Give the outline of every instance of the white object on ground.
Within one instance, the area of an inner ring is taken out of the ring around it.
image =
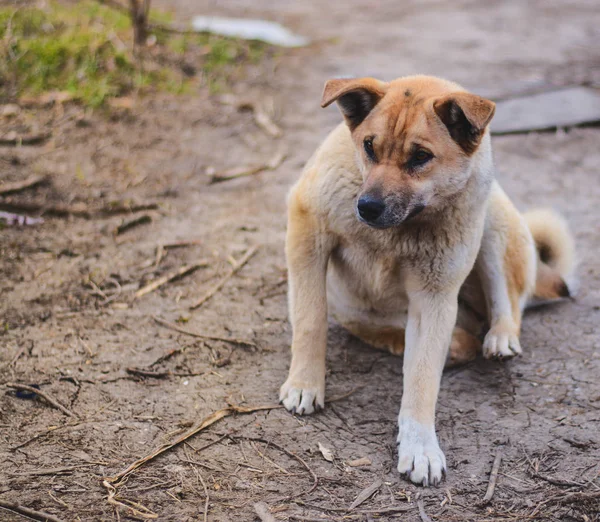
[[[309,40],[293,33],[286,28],[277,23],[264,20],[198,16],[193,18],[192,23],[193,29],[198,32],[207,32],[224,36],[240,38],[248,40],[258,40],[275,45],[286,47],[300,47],[308,44]]]

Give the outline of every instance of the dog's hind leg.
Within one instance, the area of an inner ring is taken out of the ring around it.
[[[449,368],[461,365],[471,361],[475,359],[477,355],[482,349],[482,344],[480,340],[472,334],[459,326],[456,326],[453,331],[451,343],[446,361],[445,368]]]
[[[343,325],[350,333],[364,342],[375,348],[390,352],[392,355],[403,356],[405,349],[405,329],[401,328],[391,327],[374,328],[357,323],[350,323]],[[479,339],[460,326],[456,326],[453,331],[452,338],[445,366],[447,368],[454,367],[474,360],[479,352],[481,352],[481,343]]]
[[[364,342],[375,348],[388,351],[393,355],[403,356],[405,347],[405,329],[393,327],[375,327],[353,322],[343,325],[350,333]]]

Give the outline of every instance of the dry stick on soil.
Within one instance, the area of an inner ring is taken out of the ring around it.
[[[271,514],[267,504],[261,501],[253,504],[254,510],[255,512],[262,522],[277,522],[274,516]]]
[[[242,177],[254,175],[267,170],[274,170],[280,166],[286,158],[286,154],[282,153],[278,153],[265,164],[252,166],[237,167],[219,173],[215,173],[210,176],[210,182],[211,184],[230,180]]]
[[[126,221],[117,227],[115,231],[115,235],[120,235],[129,230],[140,225],[144,224],[148,224],[152,222],[152,217],[148,214],[144,214],[142,215]]]
[[[9,212],[20,213],[38,214],[59,217],[79,217],[89,219],[96,217],[109,216],[158,209],[158,204],[153,203],[137,205],[111,205],[95,210],[91,209],[85,205],[68,206],[60,205],[49,205],[45,202],[22,202],[4,201],[0,200],[0,210]]]
[[[307,491],[304,491],[286,498],[286,500],[291,500],[298,497],[307,495],[313,492],[318,487],[318,477],[315,473],[301,457],[279,445],[267,439],[243,436],[235,436],[231,435],[230,438],[235,439],[240,439],[259,442],[272,446],[299,462],[309,473],[313,479],[313,483]]]
[[[62,475],[66,474],[71,473],[79,469],[96,465],[97,464],[83,464],[75,466],[68,467],[54,468],[43,469],[25,472],[19,473],[14,473],[13,476],[39,476],[58,475]]]
[[[498,474],[502,459],[502,450],[499,450],[495,458],[490,475],[489,481],[486,493],[484,497],[482,503],[486,504],[490,502],[494,494],[495,489],[498,476]]]
[[[158,518],[158,515],[147,508],[136,502],[124,499],[120,501],[115,499],[116,493],[116,488],[110,484],[105,480],[103,480],[103,485],[108,491],[108,495],[107,499],[108,503],[116,508],[121,507],[131,511],[134,516],[146,519],[154,519]]]
[[[126,368],[126,373],[133,375],[137,375],[143,377],[148,377],[160,379],[165,378],[172,374],[169,372],[158,372],[150,370],[141,369],[137,368],[130,367]]]
[[[41,397],[47,402],[55,408],[59,410],[66,415],[70,417],[74,417],[74,414],[61,404],[46,393],[36,388],[30,386],[14,383],[7,383],[6,386],[13,389],[24,391],[37,395]]]
[[[135,461],[125,469],[116,475],[104,479],[110,483],[114,483],[118,482],[146,463],[152,460],[163,453],[180,444],[213,424],[226,417],[238,413],[244,414],[251,413],[258,411],[276,409],[282,407],[279,405],[268,405],[264,406],[251,407],[235,406],[230,406],[217,411],[207,416],[198,424],[183,434],[176,438],[173,442],[164,444],[149,454]]]
[[[206,294],[189,308],[193,310],[199,308],[222,288],[230,278],[236,274],[250,259],[258,250],[260,246],[254,246],[247,251],[244,255],[217,284],[212,287]]]
[[[46,141],[51,137],[51,133],[46,133],[30,134],[18,136],[17,134],[9,133],[0,139],[0,145],[5,146],[37,145],[42,143]]]
[[[206,417],[198,424],[183,434],[176,438],[173,442],[164,444],[149,454],[135,461],[126,468],[117,474],[111,477],[105,477],[103,484],[109,493],[108,499],[111,504],[115,505],[114,497],[116,493],[116,489],[120,484],[121,481],[143,465],[157,457],[163,453],[179,445],[203,430],[222,419],[236,413],[241,414],[245,414],[268,410],[278,409],[282,407],[281,405],[270,405],[251,407],[247,407],[233,405],[214,412]],[[257,441],[269,444],[301,463],[313,478],[313,484],[309,490],[293,496],[292,498],[311,493],[318,486],[318,477],[301,457],[270,441],[264,439],[245,437],[235,437],[228,435],[233,438],[243,438]],[[348,396],[356,390],[356,389],[342,396],[330,399],[328,402],[332,402]]]
[[[38,185],[44,182],[48,177],[44,175],[33,175],[22,181],[20,181],[9,183],[5,183],[0,186],[0,195],[5,195],[17,192],[19,192]]]
[[[200,472],[197,469],[195,470],[200,481],[203,487],[203,488],[205,495],[205,499],[203,515],[203,522],[207,522],[207,521],[209,502],[210,497],[209,496],[208,489],[204,480]]]
[[[377,481],[361,491],[356,498],[349,507],[349,511],[354,509],[363,503],[374,494],[379,490],[383,483],[382,479]]]
[[[4,501],[0,499],[0,507],[13,512],[29,518],[35,520],[42,522],[64,522],[60,519],[50,514],[43,512],[34,510],[17,504]]]
[[[180,241],[169,243],[168,243],[161,245],[165,250],[194,246],[202,245],[202,242],[197,240],[192,240],[188,241]]]
[[[267,111],[261,106],[255,106],[253,112],[254,119],[256,124],[262,129],[270,136],[276,138],[282,136],[282,131],[280,127],[274,122]]]
[[[1,366],[0,367],[3,370],[10,367],[15,364],[18,359],[19,359],[26,349],[27,348],[23,345],[17,352],[13,358],[8,362]]]
[[[159,317],[153,315],[153,320],[160,325],[183,334],[197,338],[207,340],[220,341],[249,347],[256,348],[256,343],[249,341],[235,338],[231,338],[209,335],[182,328]]]
[[[197,270],[197,269],[209,266],[209,262],[206,260],[202,260],[192,265],[185,265],[176,270],[176,271],[161,277],[151,282],[137,291],[133,296],[137,299],[159,288],[165,284],[189,274]]]
[[[421,499],[417,501],[417,505],[419,510],[419,514],[422,521],[423,522],[433,522],[431,518],[425,512],[423,500],[422,501]]]

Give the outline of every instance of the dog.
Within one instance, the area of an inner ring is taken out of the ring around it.
[[[455,83],[429,76],[410,76],[387,83],[370,78],[328,80],[323,91],[322,108],[336,101],[345,121],[332,131],[315,153],[289,194],[286,253],[289,275],[289,306],[293,335],[289,376],[280,389],[280,399],[286,409],[297,415],[311,414],[325,406],[326,346],[329,314],[351,333],[372,346],[403,356],[403,392],[398,421],[398,471],[417,484],[437,486],[446,470],[446,460],[438,442],[434,423],[437,398],[444,367],[473,360],[480,351],[486,358],[508,358],[522,353],[519,338],[523,310],[535,301],[560,299],[571,295],[567,281],[574,268],[574,242],[564,220],[552,211],[540,210],[521,215],[495,180],[489,126],[496,104],[467,91]]]

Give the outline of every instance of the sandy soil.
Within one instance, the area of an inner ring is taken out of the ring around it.
[[[401,360],[367,347],[333,324],[330,329],[328,397],[343,397],[315,416],[299,419],[278,408],[227,417],[136,470],[121,482],[111,503],[102,482],[227,404],[249,406],[274,404],[287,371],[291,332],[287,319],[285,263],[283,253],[286,193],[317,144],[340,119],[336,109],[318,109],[323,80],[339,75],[373,75],[386,79],[417,72],[449,77],[482,94],[497,97],[526,90],[578,83],[600,86],[600,13],[596,2],[355,1],[324,6],[321,2],[201,2],[162,0],[182,20],[196,13],[259,16],[282,22],[316,42],[308,48],[286,52],[250,71],[234,90],[237,94],[274,102],[283,137],[275,140],[257,128],[250,114],[237,111],[202,92],[188,98],[160,97],[139,101],[131,112],[114,118],[85,114],[74,106],[24,114],[54,130],[48,145],[0,148],[1,180],[21,180],[35,172],[49,173],[52,182],[10,197],[13,201],[107,209],[114,200],[133,204],[158,203],[158,208],[135,213],[150,215],[151,221],[116,236],[115,229],[134,214],[63,218],[47,216],[42,226],[0,229],[0,385],[0,500],[51,513],[63,521],[141,519],[153,513],[165,521],[203,520],[207,496],[208,521],[256,520],[254,502],[265,502],[276,520],[533,520],[600,520],[600,268],[598,264],[600,129],[594,128],[495,138],[495,155],[501,183],[520,208],[551,205],[565,214],[575,231],[580,261],[577,300],[527,314],[522,332],[523,357],[505,363],[480,361],[444,374],[436,423],[450,471],[439,488],[421,489],[410,484],[395,472],[396,417],[401,395]],[[278,170],[211,186],[205,172],[267,161],[280,150],[288,157]],[[259,251],[202,307],[192,312],[188,307],[208,291],[250,247]],[[207,265],[136,300],[133,293],[149,281],[201,260]],[[43,401],[18,398],[6,383],[35,384],[69,409],[71,418]],[[195,338],[160,325],[155,317],[208,336],[244,339],[251,345]],[[482,504],[494,458],[503,453],[493,499]],[[360,492],[380,480],[378,490],[353,511],[346,511]],[[193,242],[187,246],[156,251],[159,246],[182,241]],[[20,516],[0,509],[0,520],[23,520]],[[333,462],[324,459],[318,443],[333,452]],[[371,465],[351,466],[352,461],[365,457]],[[128,373],[127,368],[142,369],[155,375]],[[135,507],[135,511],[115,506],[115,501]]]

